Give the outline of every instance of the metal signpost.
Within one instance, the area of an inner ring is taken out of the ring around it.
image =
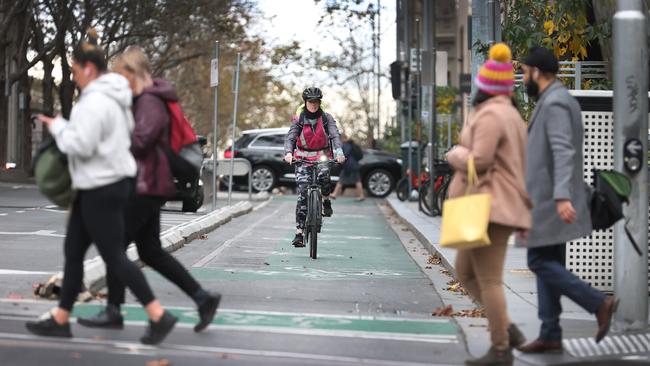
[[[648,93],[647,77],[648,73],[647,28],[643,0],[618,0],[618,8],[614,18],[613,35],[614,57],[614,98],[613,102],[614,122],[614,166],[616,170],[627,175],[632,180],[632,193],[625,208],[625,219],[618,222],[614,228],[614,291],[617,297],[622,300],[614,317],[613,328],[618,331],[643,330],[647,328],[648,320],[648,202],[647,175]],[[641,256],[636,253],[625,232],[625,224],[641,249]]]
[[[216,210],[216,204],[217,192],[216,188],[217,166],[217,157],[218,127],[218,90],[219,78],[218,74],[219,56],[219,42],[215,41],[215,57],[211,62],[210,86],[214,88],[213,136],[212,149],[212,158],[213,156],[212,165],[212,211]]]
[[[234,170],[235,146],[235,139],[236,129],[237,113],[238,99],[239,85],[240,71],[241,53],[237,53],[236,69],[235,74],[233,80],[233,92],[235,96],[234,99],[233,117],[232,132],[231,155],[230,174],[229,178],[228,195],[228,205],[231,206],[231,202],[233,179]]]

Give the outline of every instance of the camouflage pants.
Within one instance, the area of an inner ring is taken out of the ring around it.
[[[331,191],[330,169],[328,165],[316,165],[300,164],[295,166],[295,171],[298,197],[296,209],[296,227],[300,229],[304,229],[307,212],[308,188],[311,182],[311,170],[315,167],[318,169],[317,174],[317,179],[318,183],[321,187],[321,193],[325,196],[329,195]]]

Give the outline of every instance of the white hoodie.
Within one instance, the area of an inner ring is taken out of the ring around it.
[[[69,166],[73,188],[85,190],[106,186],[127,177],[134,177],[136,173],[136,163],[130,151],[131,133],[134,127],[134,122],[131,110],[132,96],[127,79],[116,73],[107,73],[88,84],[81,94],[71,112],[70,121],[57,117],[51,126],[50,130],[60,150],[68,156]]]

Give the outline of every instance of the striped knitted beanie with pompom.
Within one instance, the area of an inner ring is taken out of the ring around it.
[[[500,95],[498,94],[508,95],[512,94],[514,87],[514,69],[512,63],[512,54],[510,49],[505,43],[498,43],[489,48],[489,60],[484,63],[481,67],[478,74],[475,79],[475,83],[480,91],[484,92],[491,95]]]

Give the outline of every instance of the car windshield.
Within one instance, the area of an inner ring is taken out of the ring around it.
[[[255,140],[251,146],[258,147],[283,147],[284,143],[285,135],[265,135],[260,137],[256,140]]]

